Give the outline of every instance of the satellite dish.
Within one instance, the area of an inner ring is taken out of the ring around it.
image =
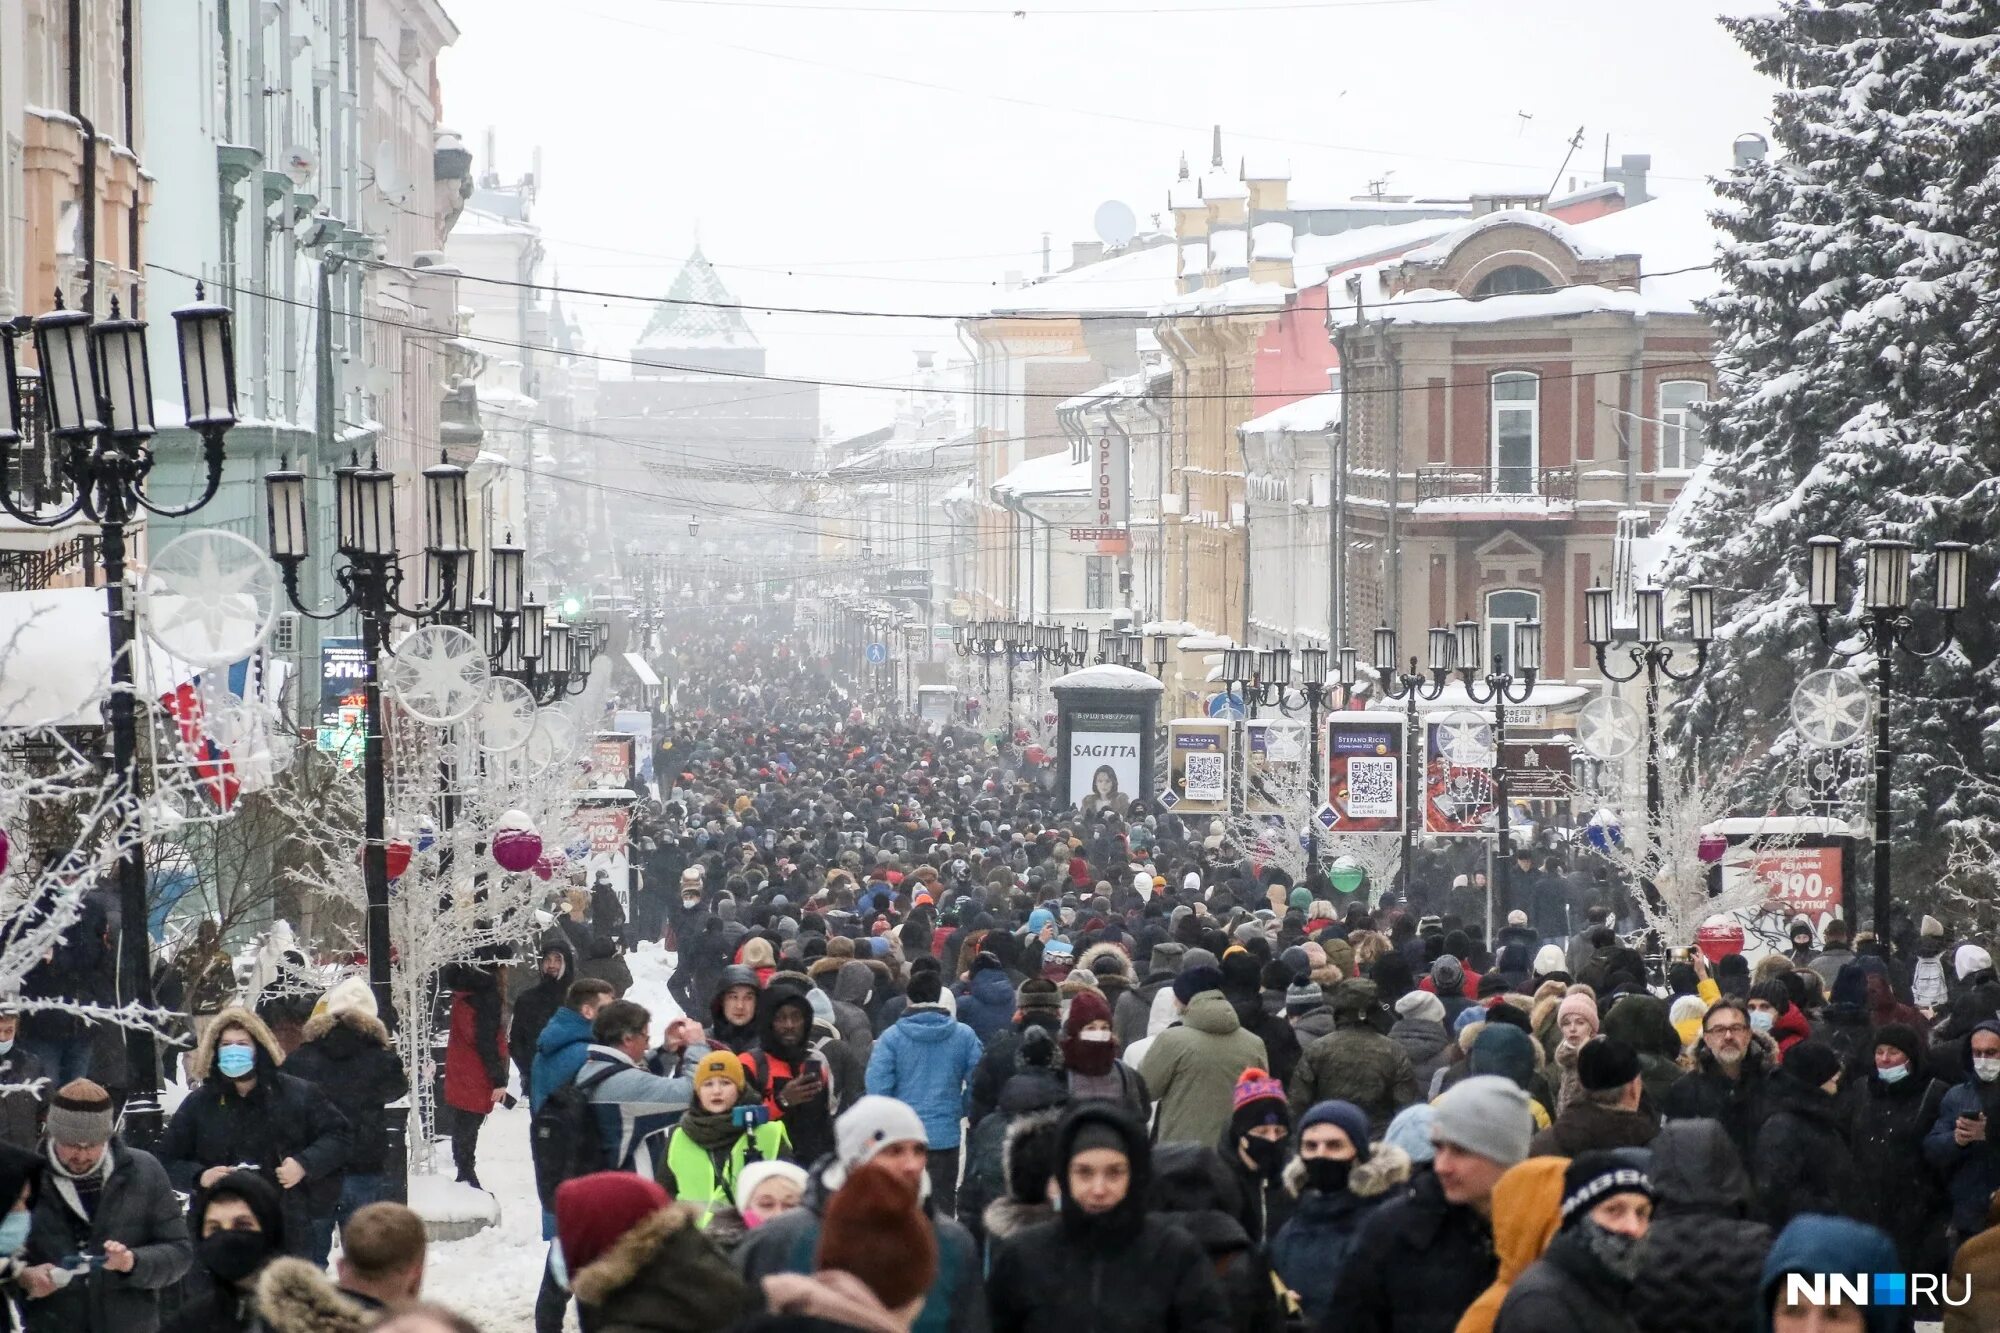
[[[1109,248],[1123,247],[1136,236],[1136,218],[1132,209],[1121,201],[1109,200],[1099,205],[1094,215],[1094,230],[1099,239]]]
[[[394,144],[386,139],[376,144],[370,159],[376,189],[385,197],[399,204],[405,202],[404,195],[410,185],[403,177]]]

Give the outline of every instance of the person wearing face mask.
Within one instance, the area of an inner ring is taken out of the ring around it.
[[[190,1209],[190,1222],[195,1241],[195,1262],[214,1279],[213,1291],[183,1308],[164,1327],[164,1333],[250,1333],[261,1328],[255,1298],[256,1281],[269,1262],[284,1252],[282,1205],[276,1189],[253,1172],[237,1171],[220,1178],[213,1187],[200,1191]]]
[[[1406,1152],[1387,1143],[1370,1143],[1368,1117],[1358,1106],[1333,1099],[1313,1105],[1298,1123],[1299,1155],[1283,1170],[1283,1184],[1295,1201],[1291,1216],[1277,1229],[1269,1248],[1274,1271],[1301,1308],[1307,1327],[1320,1327],[1330,1311],[1333,1290],[1365,1220],[1408,1181],[1413,1167]]]
[[[1231,1117],[1216,1147],[1242,1198],[1239,1216],[1252,1242],[1259,1244],[1275,1233],[1291,1215],[1294,1198],[1283,1186],[1282,1177],[1292,1144],[1292,1119],[1283,1085],[1263,1069],[1253,1067],[1241,1073],[1233,1091]]]
[[[1150,1119],[1152,1104],[1143,1078],[1118,1058],[1120,1047],[1113,1032],[1112,1011],[1104,998],[1097,990],[1083,989],[1070,1001],[1068,1014],[1063,1020],[1061,1047],[1063,1068],[1070,1097],[1077,1101],[1095,1100],[1116,1102],[1142,1124]]]
[[[1770,1036],[1777,1045],[1779,1060],[1795,1046],[1812,1035],[1811,1028],[1799,1006],[1792,1002],[1788,988],[1780,980],[1772,979],[1753,985],[1747,1003],[1752,1031]]]
[[[1167,1328],[1180,1333],[1229,1333],[1229,1310],[1213,1269],[1198,1243],[1184,1231],[1147,1213],[1151,1152],[1144,1129],[1116,1107],[1088,1101],[1068,1111],[1057,1132],[1053,1186],[1059,1201],[1059,1219],[1031,1227],[999,1245],[987,1282],[992,1333],[1068,1333],[1082,1327],[1101,1333],[1150,1333]]]
[[[1652,1188],[1640,1152],[1591,1151],[1572,1159],[1564,1172],[1560,1229],[1542,1256],[1514,1282],[1494,1324],[1494,1333],[1638,1333],[1626,1306],[1652,1212]]]
[[[1986,1019],[1973,1026],[1966,1043],[1966,1079],[1947,1092],[1924,1142],[1926,1158],[1946,1179],[1951,1201],[1948,1242],[1954,1252],[1967,1238],[1986,1230],[1988,1202],[2000,1186],[2000,1151],[1988,1130],[1989,1121],[2000,1111],[2000,1019]]]
[[[27,1149],[0,1141],[0,1200],[7,1200],[7,1211],[0,1214],[0,1317],[9,1331],[22,1329],[20,1276],[27,1265],[23,1253],[30,1237],[33,1210],[37,1200],[42,1176],[42,1159]]]
[[[711,1216],[706,1233],[711,1242],[726,1253],[731,1253],[753,1231],[797,1208],[802,1204],[809,1177],[805,1169],[792,1162],[776,1160],[747,1163],[738,1174],[735,1184],[736,1204],[717,1209]]]
[[[159,1157],[176,1189],[189,1194],[208,1188],[240,1166],[260,1172],[281,1190],[285,1244],[290,1254],[310,1255],[312,1240],[310,1183],[336,1181],[353,1149],[349,1123],[317,1086],[279,1071],[283,1057],[268,1028],[246,1009],[225,1009],[197,1047],[190,1069],[199,1083],[175,1111],[158,1146]]]
[[[1944,1220],[1950,1208],[1941,1182],[1924,1158],[1923,1142],[1948,1092],[1946,1085],[1926,1073],[1922,1042],[1914,1029],[1897,1023],[1878,1028],[1872,1059],[1872,1076],[1863,1078],[1854,1093],[1851,1122],[1855,1215],[1881,1228],[1895,1240],[1907,1272],[1933,1272],[1945,1269]]]

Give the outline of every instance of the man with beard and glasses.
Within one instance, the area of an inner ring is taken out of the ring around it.
[[[1754,1146],[1758,1128],[1764,1117],[1769,1075],[1774,1064],[1775,1043],[1767,1036],[1753,1032],[1746,1003],[1727,996],[1706,1009],[1694,1071],[1678,1080],[1669,1091],[1663,1111],[1664,1120],[1706,1117],[1721,1122],[1743,1162],[1755,1161]]]
[[[1539,1259],[1514,1282],[1495,1321],[1494,1333],[1637,1333],[1627,1308],[1652,1210],[1652,1188],[1638,1150],[1591,1150],[1572,1159],[1564,1172],[1560,1230]]]
[[[1103,1333],[1148,1333],[1167,1328],[1179,1333],[1224,1333],[1231,1327],[1229,1311],[1213,1269],[1197,1242],[1182,1230],[1147,1214],[1145,1203],[1151,1156],[1144,1129],[1114,1106],[1089,1101],[1071,1108],[1057,1132],[1055,1184],[1061,1201],[1059,1219],[1032,1227],[1000,1245],[987,1283],[994,1333],[1066,1333],[1081,1326]]]

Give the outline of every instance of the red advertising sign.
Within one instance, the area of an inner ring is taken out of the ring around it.
[[[1400,832],[1403,824],[1403,750],[1404,718],[1398,714],[1338,713],[1326,723],[1328,815],[1321,822],[1329,832]]]
[[[1818,929],[1841,912],[1844,891],[1841,848],[1837,847],[1795,847],[1750,851],[1725,862],[1722,873],[1729,878],[1751,873],[1765,883],[1771,902],[1780,905],[1786,919],[1803,916]]]

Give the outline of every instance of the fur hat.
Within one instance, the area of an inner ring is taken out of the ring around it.
[[[1585,1092],[1607,1091],[1627,1086],[1641,1073],[1638,1051],[1626,1043],[1615,1038],[1596,1036],[1585,1042],[1577,1054],[1576,1070],[1579,1083]]]
[[[917,1193],[883,1166],[865,1165],[852,1172],[825,1207],[815,1258],[816,1269],[842,1271],[859,1279],[892,1311],[923,1297],[937,1276],[938,1254],[934,1231],[920,1209]]]

